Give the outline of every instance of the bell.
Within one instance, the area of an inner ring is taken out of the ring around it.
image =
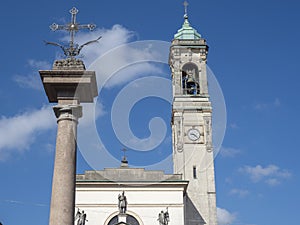
[[[187,80],[186,85],[188,95],[189,94],[190,94],[194,95],[198,93],[198,85],[196,81],[191,77],[190,76]]]
[[[192,78],[194,77],[189,76],[186,83],[188,84],[189,83],[195,83],[194,79]]]

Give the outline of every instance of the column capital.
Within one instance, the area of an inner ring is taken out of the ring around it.
[[[78,122],[78,119],[82,117],[82,106],[80,105],[61,105],[59,104],[53,107],[53,109],[55,114],[57,118],[57,122],[59,122],[61,120],[72,120]]]

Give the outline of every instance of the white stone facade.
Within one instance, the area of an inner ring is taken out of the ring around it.
[[[133,216],[138,221],[140,225],[150,225],[159,224],[158,219],[158,215],[162,210],[166,210],[167,206],[170,217],[169,225],[184,225],[184,195],[188,182],[171,178],[173,180],[142,181],[138,181],[131,177],[132,179],[128,181],[124,181],[132,175],[129,174],[136,174],[137,170],[139,174],[148,173],[140,169],[121,168],[117,169],[111,169],[111,171],[115,171],[115,173],[121,173],[126,174],[123,181],[116,182],[110,181],[106,178],[94,176],[91,181],[86,179],[91,178],[84,175],[77,175],[76,192],[76,207],[84,211],[87,215],[88,225],[108,225],[111,219],[119,214],[118,205],[118,195],[124,191],[128,202],[126,214]],[[162,173],[159,171],[150,171],[153,175]],[[87,171],[91,173],[103,173],[103,171]],[[150,176],[145,176],[146,178]]]

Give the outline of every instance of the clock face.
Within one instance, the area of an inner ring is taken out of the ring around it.
[[[197,129],[193,128],[187,131],[189,132],[187,134],[189,139],[193,141],[195,141],[199,139],[200,137],[200,131]]]

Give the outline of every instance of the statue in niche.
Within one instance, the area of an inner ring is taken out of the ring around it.
[[[127,199],[125,195],[125,194],[124,190],[121,195],[120,193],[118,196],[118,201],[119,213],[125,214],[127,209]]]

